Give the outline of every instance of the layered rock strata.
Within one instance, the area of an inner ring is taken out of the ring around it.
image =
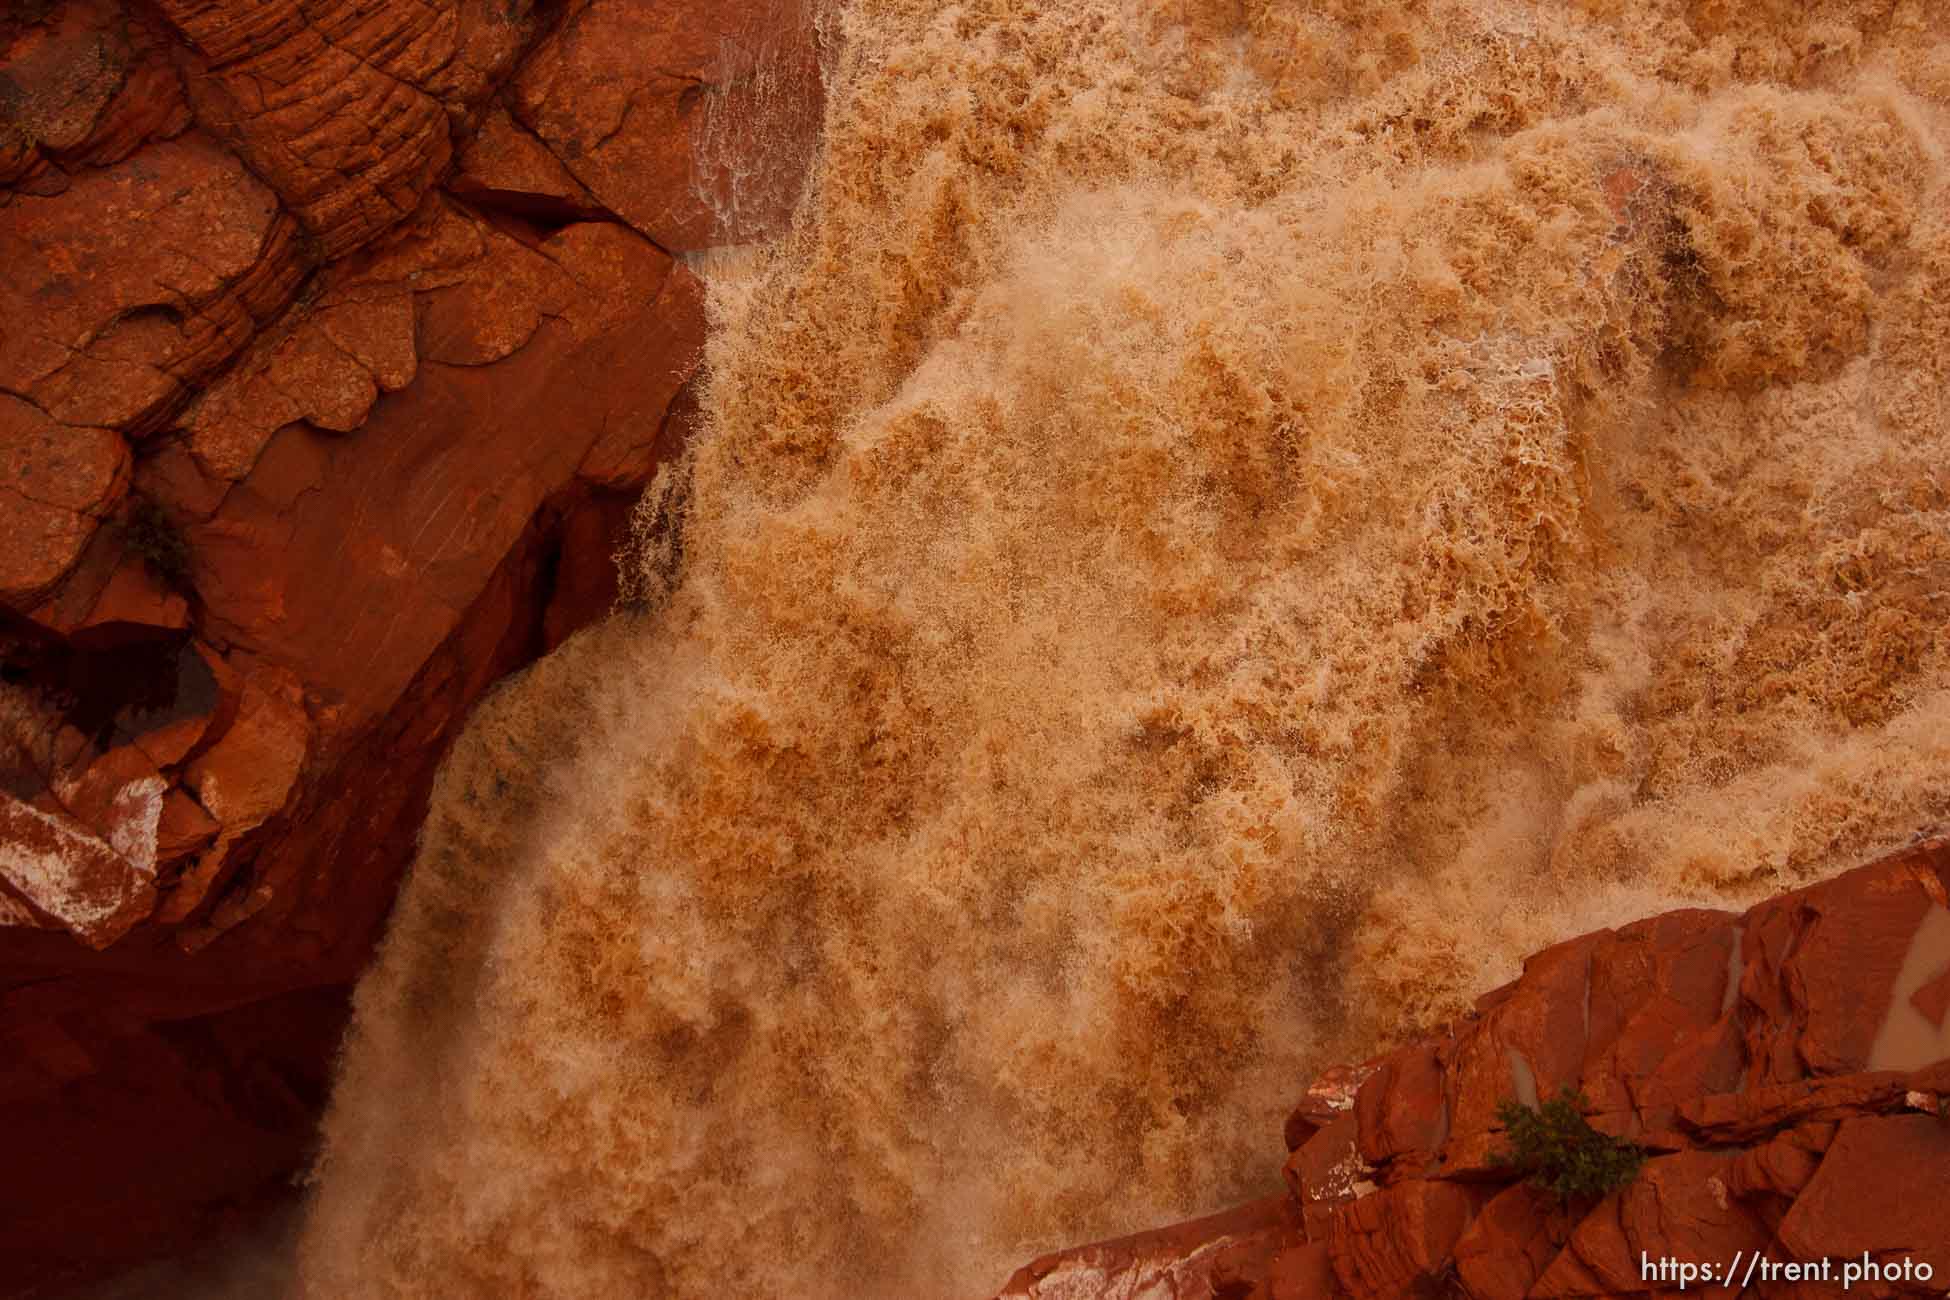
[[[610,607],[612,557],[637,491],[680,440],[704,319],[688,252],[764,234],[789,206],[817,117],[818,75],[810,21],[790,5],[521,0],[41,0],[0,14],[0,785],[0,1100],[13,1168],[39,1171],[0,1184],[0,1294],[22,1294],[179,1246],[284,1184],[310,1138],[346,1002],[407,860],[436,763],[481,692]]]

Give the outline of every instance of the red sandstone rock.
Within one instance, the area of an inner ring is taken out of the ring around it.
[[[1939,1081],[1950,1081],[1950,1069],[1940,1064],[1911,1074],[1897,1071],[1865,1072],[1836,1078],[1761,1086],[1689,1100],[1680,1110],[1680,1128],[1698,1140],[1753,1141],[1779,1129],[1812,1121],[1827,1121],[1890,1107],[1912,1090],[1935,1088]]]
[[[1485,1204],[1453,1247],[1458,1279],[1470,1295],[1488,1300],[1515,1300],[1528,1294],[1564,1247],[1579,1216],[1553,1196],[1523,1183],[1503,1189]]]
[[[159,863],[173,862],[210,845],[225,827],[192,797],[180,789],[171,789],[167,793],[157,825],[156,856]]]
[[[1529,1294],[1539,1297],[1614,1295],[1649,1289],[1677,1293],[1677,1285],[1648,1287],[1643,1265],[1645,1256],[1699,1262],[1724,1262],[1767,1246],[1772,1235],[1752,1209],[1729,1196],[1729,1157],[1708,1151],[1689,1151],[1648,1161],[1637,1180],[1592,1208],[1575,1227],[1565,1248],[1543,1272]]]
[[[216,635],[281,663],[306,665],[314,712],[328,737],[367,725],[400,698],[413,674],[456,627],[496,559],[510,553],[553,488],[576,480],[581,464],[608,439],[638,450],[636,481],[641,481],[663,412],[693,364],[702,324],[701,304],[666,256],[618,226],[570,227],[534,252],[451,208],[440,208],[411,234],[416,251],[383,271],[406,279],[429,267],[419,337],[424,360],[419,379],[376,410],[355,439],[326,438],[301,424],[279,428],[210,521],[187,524],[208,626]],[[268,549],[307,559],[284,569],[260,562]]]
[[[1346,1072],[1330,1072],[1296,1109],[1303,1140],[1285,1164],[1291,1207],[1283,1218],[1253,1202],[1256,1259],[1309,1261],[1295,1295],[1372,1300],[1385,1296],[1458,1294],[1483,1300],[1681,1293],[1677,1277],[1646,1276],[1646,1258],[1703,1264],[1830,1259],[1834,1274],[1827,1282],[1752,1281],[1756,1294],[1841,1296],[1842,1263],[1910,1264],[1909,1280],[1856,1285],[1847,1295],[1940,1294],[1950,1267],[1950,1132],[1936,1100],[1950,1094],[1950,1039],[1916,997],[1950,966],[1950,841],[1936,840],[1735,916],[1680,911],[1560,945],[1530,960],[1521,979],[1479,1000],[1477,1016],[1381,1058],[1340,1120],[1312,1102],[1347,1087]],[[1657,1143],[1634,1182],[1599,1199],[1564,1201],[1520,1182],[1488,1157],[1505,1146],[1494,1117],[1497,1103],[1541,1096],[1563,1084],[1593,1101],[1592,1123]],[[1234,1292],[1168,1289],[1181,1277],[1196,1277],[1217,1218],[1047,1257],[1019,1275],[1005,1295],[1061,1295],[1067,1300]],[[1863,961],[1844,954],[1844,925],[1861,928]],[[1916,1265],[1932,1269],[1934,1286],[1915,1279]],[[1689,1293],[1732,1294],[1694,1281]]]
[[[121,161],[149,141],[179,135],[191,120],[166,48],[139,14],[133,18],[114,0],[73,0],[50,10],[40,22],[22,21],[18,7],[0,12],[0,56],[12,85],[8,116],[15,130],[0,132],[0,183],[27,193],[54,194],[69,184],[65,166],[105,166]]]
[[[1287,1119],[1284,1132],[1289,1152],[1298,1149],[1316,1132],[1327,1127],[1352,1111],[1361,1086],[1379,1065],[1370,1063],[1359,1067],[1335,1066],[1325,1072],[1309,1086]]]
[[[596,200],[664,249],[687,252],[730,237],[748,240],[780,219],[795,195],[807,137],[802,124],[817,120],[820,100],[814,34],[805,11],[790,3],[768,16],[743,5],[700,7],[589,3],[584,0],[523,64],[510,95],[513,114]],[[726,155],[737,143],[724,134],[733,130],[750,133],[736,168]],[[650,47],[663,53],[657,68],[647,73],[637,52]]]
[[[516,122],[504,107],[495,107],[460,154],[457,173],[450,187],[455,194],[479,204],[540,218],[586,218],[602,216],[605,208],[533,132]]]
[[[1833,1122],[1811,1121],[1742,1151],[1729,1168],[1725,1181],[1730,1194],[1744,1199],[1764,1201],[1775,1198],[1786,1198],[1791,1203],[1812,1177],[1833,1139],[1837,1126]]]
[[[152,878],[85,826],[60,813],[37,809],[0,791],[0,891],[4,891],[9,919],[13,925],[34,924],[44,917],[48,924],[64,926],[86,944],[99,948],[114,942],[155,906]]]
[[[1672,1123],[1674,1106],[1694,1096],[1737,1088],[1740,1078],[1736,951],[1740,934],[1727,913],[1693,910],[1671,913],[1619,929],[1595,952],[1587,1004],[1588,1046],[1580,1073],[1585,1094],[1600,1113],[1622,1117],[1610,1126],[1654,1143]]]
[[[155,832],[168,784],[147,754],[135,745],[122,745],[100,755],[72,785],[64,785],[43,795],[46,807],[67,813],[102,839],[139,870],[152,871],[156,864]]]
[[[0,507],[7,517],[8,544],[0,550],[0,600],[25,603],[51,587],[75,564],[101,518],[111,510],[128,484],[130,457],[122,441],[107,429],[60,425],[26,402],[0,393]]]
[[[1350,1112],[1318,1132],[1290,1157],[1283,1170],[1290,1191],[1301,1207],[1309,1238],[1323,1240],[1336,1208],[1374,1190],[1373,1169],[1362,1160],[1357,1145],[1359,1120]]]
[[[235,158],[205,140],[186,136],[152,146],[139,157],[102,170],[79,172],[59,195],[16,198],[0,231],[0,312],[10,325],[5,349],[0,349],[0,389],[27,396],[49,416],[65,424],[148,431],[180,404],[193,386],[230,358],[255,327],[254,313],[280,303],[284,267],[296,263],[285,237],[280,239],[276,200]]]
[[[1482,1189],[1444,1181],[1417,1179],[1375,1191],[1336,1210],[1329,1230],[1328,1243],[1335,1275],[1341,1289],[1358,1296],[1405,1296],[1427,1290],[1451,1264],[1453,1249],[1487,1195]]]
[[[1328,1276],[1324,1250],[1298,1239],[1294,1209],[1284,1197],[1270,1197],[1212,1216],[1152,1232],[1046,1256],[1020,1269],[998,1294],[998,1300],[1066,1300],[1102,1296],[1154,1296],[1164,1300],[1305,1300],[1327,1294]]]
[[[1536,954],[1525,963],[1524,975],[1507,996],[1497,999],[1457,1042],[1445,1074],[1448,1098],[1442,1158],[1449,1173],[1482,1168],[1490,1152],[1501,1144],[1492,1134],[1498,1103],[1513,1098],[1532,1104],[1577,1081],[1582,1073],[1588,1036],[1587,994],[1597,954],[1609,936],[1589,935]]]
[[[616,553],[620,539],[626,536],[635,498],[623,492],[593,492],[587,505],[570,514],[565,521],[556,562],[554,590],[543,617],[542,636],[545,648],[551,650],[575,631],[600,618],[615,606],[619,593]]]
[[[1941,1294],[1950,1275],[1950,1149],[1950,1123],[1929,1115],[1876,1115],[1843,1120],[1814,1173],[1779,1225],[1779,1241],[1791,1258],[1857,1259],[1866,1252],[1874,1262],[1889,1263],[1903,1259],[1930,1267],[1936,1280],[1934,1285],[1910,1281],[1902,1285],[1864,1287],[1870,1295]]]
[[[220,828],[215,842],[175,884],[158,915],[163,923],[181,922],[197,909],[228,862],[228,848],[282,809],[303,770],[311,742],[311,725],[303,707],[300,686],[290,674],[268,669],[244,682],[237,721],[184,770],[184,784]]]
[[[1791,905],[1785,900],[1775,906],[1791,912],[1799,932],[1793,952],[1779,967],[1778,975],[1799,1010],[1793,1044],[1802,1069],[1816,1075],[1842,1074],[1877,1067],[1870,1059],[1876,1036],[1890,1007],[1894,984],[1925,912],[1937,906],[1915,883],[1894,878],[1886,887],[1843,894],[1811,893]]]
[[[288,0],[244,7],[218,0],[164,0],[158,6],[183,39],[180,52],[198,121],[230,144],[253,174],[266,181],[328,259],[348,253],[410,213],[448,164],[452,150],[449,112],[478,102],[534,34],[533,16],[486,0],[437,0],[422,4],[360,4],[347,0],[301,4]]]
[[[1364,1159],[1372,1166],[1398,1160],[1406,1166],[1431,1164],[1448,1135],[1449,1119],[1441,1050],[1449,1044],[1426,1042],[1407,1046],[1381,1059],[1375,1071],[1357,1092],[1355,1112],[1359,1120],[1359,1148]]]
[[[692,248],[779,215],[809,151],[819,95],[810,21],[790,9],[582,0],[549,11],[492,0],[157,0],[52,0],[41,14],[0,9],[0,62],[13,130],[0,141],[0,499],[11,542],[0,562],[8,683],[0,722],[20,759],[0,821],[0,1099],[18,1151],[69,1151],[60,1179],[0,1180],[0,1295],[21,1279],[50,1286],[179,1245],[266,1190],[279,1195],[315,1118],[346,987],[365,962],[408,856],[435,765],[481,692],[611,606],[616,552],[635,495],[689,425],[669,412],[697,362],[704,327],[701,285],[653,239]],[[721,132],[693,193],[692,149],[711,127],[764,102],[769,136],[732,186]],[[594,113],[634,104],[614,138],[585,137]],[[251,1009],[306,1007],[285,1029]]]
[[[124,625],[138,628],[187,629],[190,619],[187,598],[164,583],[150,564],[124,544],[108,579],[78,616],[57,622],[52,605],[36,611],[49,626],[57,626],[68,635],[94,633]],[[79,595],[88,590],[85,583],[66,583],[62,590]]]

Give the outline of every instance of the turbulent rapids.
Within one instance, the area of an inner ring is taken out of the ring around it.
[[[496,694],[447,765],[382,958],[361,987],[300,1254],[305,1294],[327,1297],[975,1297],[1034,1250],[1197,1212],[1277,1184],[1269,1138],[1309,1069],[1449,1014],[1544,942],[1691,899],[1725,906],[1833,871],[1944,819],[1950,790],[1950,18],[1924,0],[1509,0],[858,0],[828,15],[832,68],[818,166],[788,234],[716,265],[702,435],[646,500],[629,573],[639,600]]]

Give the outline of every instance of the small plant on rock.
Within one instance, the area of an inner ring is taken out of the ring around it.
[[[1533,1108],[1511,1100],[1500,1104],[1497,1113],[1512,1149],[1492,1155],[1492,1163],[1524,1172],[1532,1185],[1555,1194],[1561,1200],[1598,1199],[1632,1182],[1647,1155],[1643,1147],[1596,1131],[1583,1116],[1589,1102],[1566,1086],[1557,1097]]]
[[[173,522],[158,504],[146,498],[138,497],[133,499],[123,524],[125,539],[130,548],[138,554],[156,577],[174,586],[185,586],[190,575],[191,561],[189,546]]]

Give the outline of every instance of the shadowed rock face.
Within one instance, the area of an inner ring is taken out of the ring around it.
[[[1358,1067],[1332,1070],[1306,1092],[1286,1126],[1288,1192],[1192,1223],[1046,1256],[1019,1270],[1000,1294],[1012,1300],[1152,1296],[1181,1300],[1316,1300],[1446,1294],[1492,1299],[1679,1292],[1678,1280],[1645,1277],[1642,1256],[1726,1268],[1734,1258],[1834,1262],[1826,1282],[1751,1279],[1759,1296],[1841,1294],[1843,1262],[1927,1265],[1937,1281],[1855,1282],[1851,1294],[1940,1294],[1950,1263],[1950,1125],[1950,1024],[1939,989],[1950,975],[1950,841],[1938,839],[1745,912],[1679,911],[1584,936],[1532,956],[1519,980],[1484,996],[1464,1020]],[[1584,1092],[1594,1128],[1641,1143],[1650,1153],[1636,1181],[1601,1200],[1560,1203],[1490,1161],[1506,1144],[1495,1114],[1498,1102],[1552,1095],[1565,1086]]]
[[[682,253],[766,233],[790,205],[819,108],[811,22],[792,5],[596,1],[44,0],[0,13],[0,816],[0,1112],[17,1176],[0,1183],[0,1294],[23,1294],[177,1248],[283,1185],[309,1141],[351,981],[366,960],[410,851],[434,768],[471,704],[493,683],[606,610],[616,591],[611,559],[638,489],[685,435],[683,391],[702,343],[702,296]],[[770,124],[762,161],[737,158],[730,120]]]

